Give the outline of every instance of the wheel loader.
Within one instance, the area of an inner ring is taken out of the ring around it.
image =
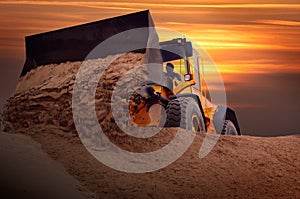
[[[155,28],[150,12],[148,10],[112,18],[98,21],[29,36],[25,37],[26,49],[26,60],[20,76],[26,75],[29,71],[39,66],[70,61],[84,61],[88,57],[89,59],[105,57],[109,55],[125,53],[128,52],[128,44],[136,49],[131,51],[146,54],[146,63],[150,63],[154,60],[161,65],[160,72],[167,64],[173,65],[178,78],[170,77],[164,72],[162,78],[162,83],[149,82],[144,84],[135,92],[130,96],[128,109],[132,124],[136,126],[149,126],[180,127],[197,132],[201,131],[219,134],[228,134],[239,135],[241,134],[237,118],[235,112],[228,107],[215,105],[211,103],[205,91],[202,87],[204,81],[200,73],[200,67],[198,61],[201,57],[193,48],[192,42],[188,41],[184,38],[175,38],[168,41],[159,42],[159,38],[151,29]],[[130,34],[118,40],[112,45],[108,45],[107,52],[100,54],[95,53],[91,56],[90,52],[100,44],[109,38],[126,31],[143,28],[141,34]],[[148,43],[155,43],[159,50],[147,49]]]
[[[183,38],[178,38],[167,41],[160,42],[160,51],[163,63],[162,66],[173,66],[177,63],[174,74],[178,76],[168,76],[168,72],[163,74],[163,84],[151,83],[146,84],[131,96],[129,104],[130,115],[135,125],[140,126],[158,126],[162,125],[166,127],[181,127],[196,132],[200,132],[198,131],[222,134],[241,135],[237,119],[234,111],[227,107],[214,105],[210,101],[206,91],[202,90],[203,80],[200,73],[199,56],[196,50],[193,50],[192,43]],[[155,104],[159,104],[167,112],[164,118],[161,113],[161,108],[156,108],[153,114],[149,112],[150,108]]]

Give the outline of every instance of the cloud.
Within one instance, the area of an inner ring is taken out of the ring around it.
[[[105,1],[107,2],[87,1],[2,1],[0,4],[13,5],[17,4],[30,5],[47,5],[70,6],[86,6],[91,7],[89,6],[95,7],[99,6],[99,8],[107,7],[111,7],[123,9],[129,7],[137,8],[141,7],[145,7],[174,8],[279,8],[300,8],[300,4],[278,3],[263,3],[265,4],[257,3],[250,3],[252,4],[246,3],[227,3],[221,4],[223,3],[210,4],[206,3],[202,4],[195,2],[189,4],[179,3],[174,4],[172,3],[156,3],[134,2],[113,2]]]
[[[300,26],[300,21],[295,21],[279,20],[258,20],[254,22],[266,24],[276,25],[291,26]]]

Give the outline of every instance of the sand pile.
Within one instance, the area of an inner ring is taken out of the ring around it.
[[[158,133],[153,137],[144,139],[133,137],[123,132],[116,124],[111,110],[112,94],[117,82],[121,86],[126,85],[125,88],[118,88],[118,100],[115,102],[114,107],[126,107],[128,111],[128,99],[136,87],[144,82],[149,78],[145,67],[141,67],[145,64],[145,55],[136,53],[128,53],[121,55],[109,56],[103,59],[90,60],[83,62],[71,62],[41,66],[31,71],[20,79],[15,92],[13,96],[9,98],[3,116],[5,131],[14,131],[22,128],[34,127],[35,125],[54,126],[67,133],[78,134],[74,124],[72,111],[80,111],[81,120],[87,120],[84,129],[87,134],[82,135],[86,138],[96,142],[95,135],[98,133],[94,130],[100,124],[103,130],[112,142],[128,150],[140,152],[151,151],[158,149],[165,143],[168,143],[173,137],[175,133],[170,132],[166,134]],[[88,111],[84,110],[72,109],[72,99],[73,89],[75,82],[78,69],[84,64],[88,66],[84,72],[85,76],[80,79],[79,85],[84,89],[89,89],[95,79],[90,77],[104,70],[101,78],[96,80],[98,82],[95,95],[95,105],[83,96],[77,99],[80,105],[88,105],[95,109],[98,118],[98,122],[92,122],[86,118]],[[122,118],[126,113],[116,110],[118,119]],[[127,118],[120,125],[124,125],[128,123],[128,113]],[[127,102],[120,101],[127,98]],[[142,132],[144,129],[137,129]]]
[[[14,94],[8,101],[3,116],[5,130],[10,131],[38,124],[49,125],[54,125],[67,132],[75,132],[74,122],[72,115],[72,93],[76,75],[82,62],[68,62],[66,63],[56,64],[41,66],[31,71],[21,78],[20,79]],[[84,62],[97,67],[92,67],[94,70],[102,68],[112,61],[109,67],[105,70],[104,74],[99,82],[95,98],[97,115],[101,121],[107,117],[107,120],[112,119],[106,116],[109,115],[109,107],[110,99],[114,84],[121,77],[123,73],[144,63],[144,54],[139,54],[130,53],[122,55],[110,56],[103,59],[89,60]],[[84,103],[84,99],[81,99]]]
[[[49,65],[37,68],[21,78],[14,94],[8,101],[3,117],[4,124],[6,131],[29,135],[41,144],[42,148],[54,159],[60,161],[71,175],[75,176],[82,184],[92,191],[97,193],[100,198],[263,198],[297,198],[300,194],[300,181],[299,136],[272,138],[259,138],[243,136],[222,136],[208,156],[203,159],[199,159],[199,151],[204,135],[198,134],[188,151],[176,161],[167,167],[151,173],[139,174],[131,174],[116,171],[100,163],[85,149],[76,133],[72,111],[72,97],[76,75],[82,62],[68,62],[55,65]],[[135,85],[145,80],[145,70],[139,66],[145,63],[143,54],[128,53],[121,55],[108,57],[104,59],[90,60],[84,63],[97,67],[92,67],[88,74],[97,74],[107,63],[111,63],[97,84],[95,99],[95,109],[98,121],[106,134],[112,142],[129,151],[142,152],[153,151],[162,147],[171,140],[178,129],[174,128],[165,128],[160,132],[152,137],[143,139],[130,136],[122,132],[116,124],[111,111],[111,97],[117,82],[121,79],[121,84]],[[86,76],[81,83],[83,89],[91,85],[93,79]],[[91,134],[86,136],[92,139],[95,123],[86,127]],[[134,88],[119,91],[121,96],[126,97]],[[83,97],[78,100],[82,105],[90,105],[89,101]],[[81,119],[85,120],[85,115],[83,111]]]
[[[116,171],[104,165],[96,160],[85,148],[81,143],[78,137],[71,134],[67,134],[54,126],[39,126],[33,128],[19,129],[17,133],[31,133],[31,136],[42,145],[42,147],[50,156],[64,165],[69,173],[74,176],[85,186],[92,191],[97,193],[99,198],[298,198],[300,194],[300,159],[299,155],[300,143],[300,136],[290,136],[270,138],[263,138],[244,136],[222,136],[212,151],[203,159],[199,158],[199,149],[204,138],[204,134],[198,134],[188,151],[176,161],[167,167],[154,172],[141,174],[133,174]],[[162,133],[167,134],[175,129],[165,128]]]

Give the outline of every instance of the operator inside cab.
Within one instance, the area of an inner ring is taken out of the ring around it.
[[[175,78],[180,81],[181,81],[181,75],[175,72],[174,71],[174,65],[171,63],[167,63],[166,66],[166,72],[165,74],[164,72],[165,76],[169,77],[173,80]]]

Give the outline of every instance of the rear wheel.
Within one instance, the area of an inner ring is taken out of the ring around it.
[[[238,133],[235,126],[232,121],[228,120],[225,120],[222,130],[221,134],[224,135],[238,135]]]
[[[182,98],[177,98],[169,102],[167,106],[166,113],[167,113],[166,124],[165,126],[170,127],[179,127],[190,130],[196,132],[203,131],[205,128],[204,124],[204,120],[201,112],[199,106],[194,99],[187,97],[180,97]]]

